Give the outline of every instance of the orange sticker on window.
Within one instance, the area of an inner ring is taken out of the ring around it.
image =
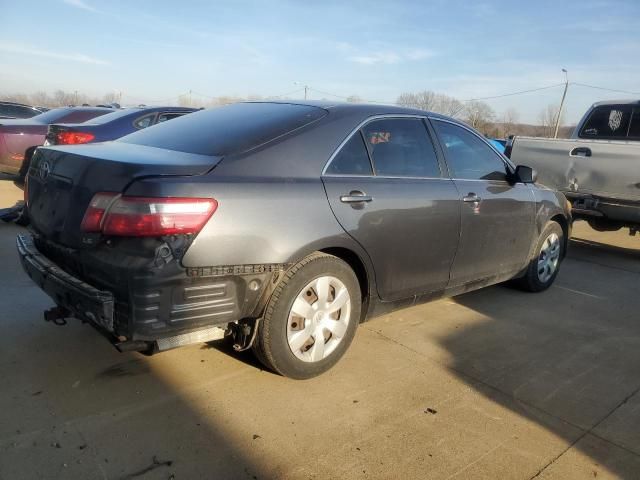
[[[391,140],[391,136],[390,132],[372,132],[370,135],[369,143],[373,145],[381,143],[387,143]]]

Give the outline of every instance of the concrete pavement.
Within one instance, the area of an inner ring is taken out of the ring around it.
[[[52,303],[22,272],[14,250],[14,237],[22,228],[0,222],[0,380],[0,479],[64,478],[75,479],[307,478],[444,478],[528,479],[533,478],[640,478],[640,238],[629,238],[625,232],[599,234],[578,223],[569,256],[554,287],[543,294],[529,294],[500,286],[395,312],[362,325],[349,352],[335,369],[316,379],[295,382],[262,370],[249,354],[233,354],[225,342],[190,346],[151,357],[118,353],[90,327],[73,321],[62,328],[42,321],[42,311]],[[11,206],[22,194],[6,182],[0,182],[0,206]]]

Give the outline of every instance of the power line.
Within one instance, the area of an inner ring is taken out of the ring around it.
[[[476,101],[493,99],[530,93],[548,89],[554,88],[565,85],[565,83],[561,83],[537,88],[509,93],[492,96],[474,98],[470,99],[462,100],[464,102]]]
[[[580,83],[575,82],[571,82],[570,85],[574,85],[579,86],[595,89],[617,93],[621,93],[633,95],[640,95],[640,92],[634,92],[614,89],[603,87]]]

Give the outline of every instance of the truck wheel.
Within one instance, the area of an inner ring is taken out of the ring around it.
[[[560,225],[554,221],[549,221],[539,238],[533,258],[531,259],[525,275],[521,278],[516,280],[516,284],[524,290],[532,292],[539,292],[547,289],[552,285],[559,271],[564,255],[564,232]]]
[[[355,334],[361,314],[361,293],[357,277],[349,265],[335,256],[315,252],[299,262],[288,271],[273,292],[259,326],[253,349],[258,359],[268,368],[282,375],[296,379],[310,378],[325,372],[338,362],[349,346]]]

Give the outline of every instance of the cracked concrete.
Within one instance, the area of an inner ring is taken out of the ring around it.
[[[638,478],[640,474],[640,315],[640,239],[627,237],[624,232],[599,234],[577,223],[571,251],[554,288],[536,296],[500,286],[403,310],[362,325],[349,352],[336,368],[317,379],[297,383],[263,371],[250,355],[233,353],[226,344],[196,345],[150,357],[117,353],[98,333],[74,321],[61,328],[41,321],[41,312],[52,303],[21,272],[14,250],[14,236],[21,228],[0,223],[1,301],[0,376],[3,380],[0,414],[0,479],[239,478],[483,478],[492,479],[571,478]],[[0,182],[0,206],[12,205],[20,195],[8,182]]]

